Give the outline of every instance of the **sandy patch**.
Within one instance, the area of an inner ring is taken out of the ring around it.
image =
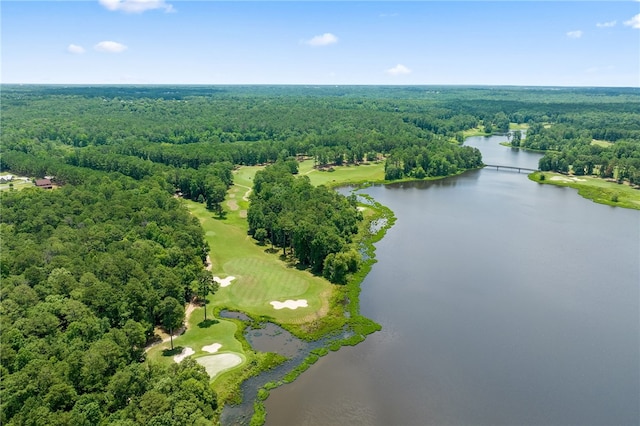
[[[570,182],[584,182],[588,180],[580,178],[572,177],[554,176],[549,179],[553,181]]]
[[[175,362],[179,363],[187,357],[194,354],[196,352],[190,347],[185,347],[181,353],[173,357]]]
[[[223,346],[219,343],[213,343],[213,344],[205,346],[202,347],[202,350],[209,353],[215,353]]]
[[[275,308],[273,309],[279,310],[285,308],[292,309],[292,310],[296,309],[300,307],[307,307],[308,303],[306,299],[301,299],[297,300],[286,300],[285,302],[273,301],[269,303]]]
[[[244,218],[248,217],[247,216],[247,210],[241,210],[239,213],[239,217]]]
[[[242,363],[242,358],[238,355],[234,353],[225,353],[221,354],[209,355],[197,358],[196,361],[203,366],[204,366],[209,376],[213,378],[222,372],[232,368]]]
[[[216,276],[215,278],[214,276],[214,281],[218,283],[220,286],[221,287],[226,287],[230,285],[232,280],[236,279],[235,278],[234,276],[230,276],[223,279]]]
[[[361,212],[366,210],[365,207],[358,206],[357,209],[357,210]]]
[[[231,211],[235,211],[238,210],[239,207],[236,201],[232,199],[227,201],[227,205]]]

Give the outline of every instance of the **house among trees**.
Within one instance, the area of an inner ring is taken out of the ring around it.
[[[35,181],[35,185],[40,188],[47,189],[52,189],[53,187],[52,183],[50,179],[38,179]]]

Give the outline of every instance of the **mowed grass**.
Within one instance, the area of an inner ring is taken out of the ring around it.
[[[219,288],[218,292],[209,299],[211,305],[242,311],[252,316],[268,316],[281,323],[295,323],[316,318],[328,309],[329,300],[334,288],[329,282],[306,271],[295,269],[279,258],[282,251],[274,253],[268,246],[259,246],[247,233],[246,220],[240,217],[240,211],[227,211],[225,218],[221,220],[213,213],[206,210],[205,205],[185,200],[185,205],[200,221],[205,231],[206,239],[211,249],[212,273],[222,278],[230,276],[236,277],[229,286]],[[275,310],[269,302],[289,300],[306,299],[309,306],[304,308]]]
[[[199,308],[194,310],[189,320],[188,330],[184,334],[173,338],[174,347],[191,347],[195,352],[191,357],[195,358],[209,354],[209,352],[203,351],[202,347],[216,343],[222,344],[217,353],[228,352],[233,352],[243,356],[244,352],[241,343],[234,336],[238,326],[233,321],[224,319],[216,318],[218,322],[207,326],[203,323],[204,319],[204,308]],[[170,348],[170,342],[165,342],[150,349],[147,355],[150,360],[166,362],[174,362],[173,356],[163,356],[163,350]],[[211,307],[207,305],[207,320],[213,319],[211,312]]]
[[[260,170],[264,169],[264,166],[242,166],[235,170],[233,174],[234,184],[243,186],[251,188],[253,185],[253,178],[256,172]]]
[[[625,208],[640,209],[640,190],[633,188],[626,184],[620,184],[599,178],[587,176],[569,176],[557,173],[545,172],[537,172],[529,175],[530,179],[540,183],[545,183],[560,186],[566,186],[574,188],[578,190],[578,194],[595,202],[608,205]],[[540,178],[544,174],[544,181]]]
[[[384,162],[363,163],[359,165],[337,166],[333,167],[334,171],[323,171],[313,168],[314,162],[312,159],[303,161],[299,165],[299,175],[307,175],[314,186],[325,185],[330,186],[344,184],[370,182],[380,182],[384,180]]]

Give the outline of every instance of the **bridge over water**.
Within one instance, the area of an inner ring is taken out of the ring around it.
[[[517,170],[519,174],[521,171],[530,172],[534,172],[539,171],[539,169],[535,169],[517,166],[495,165],[497,164],[485,164],[484,167],[487,168],[496,168],[496,170],[504,169],[509,170]]]

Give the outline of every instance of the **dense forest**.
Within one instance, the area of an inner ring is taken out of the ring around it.
[[[84,183],[47,191],[36,188],[1,192],[2,216],[0,231],[2,242],[1,362],[2,376],[0,421],[4,424],[98,424],[103,421],[121,424],[204,424],[212,419],[216,403],[215,395],[208,391],[208,375],[197,363],[184,363],[169,369],[144,363],[144,348],[157,323],[169,328],[180,326],[184,315],[184,301],[192,296],[208,250],[199,223],[155,180],[137,181],[119,174],[106,175],[87,172]]]
[[[632,119],[632,114],[611,117],[610,123],[617,124],[616,131],[610,131],[599,129],[592,129],[589,125],[578,123],[561,123],[546,127],[537,122],[528,129],[526,138],[512,142],[513,146],[544,151],[545,155],[540,159],[539,168],[544,171],[555,171],[563,173],[571,172],[577,176],[588,175],[596,175],[600,177],[614,179],[620,182],[627,181],[635,185],[640,184],[640,121]],[[599,139],[607,136],[610,139]]]
[[[223,216],[222,202],[233,181],[233,168],[244,165],[267,165],[256,175],[247,220],[250,235],[258,242],[280,248],[284,254],[294,256],[299,265],[338,284],[359,267],[358,253],[351,244],[361,218],[353,200],[324,187],[313,187],[304,176],[297,176],[297,158],[312,158],[319,169],[384,161],[386,180],[442,177],[483,166],[479,150],[462,146],[465,132],[506,132],[514,122],[528,128],[525,134],[513,132],[513,146],[549,151],[539,164],[543,170],[592,174],[638,183],[640,166],[640,91],[636,89],[574,88],[295,86],[3,86],[0,95],[1,121],[0,170],[33,178],[52,177],[55,190],[29,189],[0,191],[0,279],[0,345],[0,421],[4,424],[204,424],[212,420],[217,396],[209,389],[207,373],[198,364],[186,361],[170,368],[145,362],[144,347],[153,336],[154,327],[176,328],[183,320],[185,303],[198,292],[207,251],[202,229],[181,203],[180,196],[206,204],[213,213]]]

